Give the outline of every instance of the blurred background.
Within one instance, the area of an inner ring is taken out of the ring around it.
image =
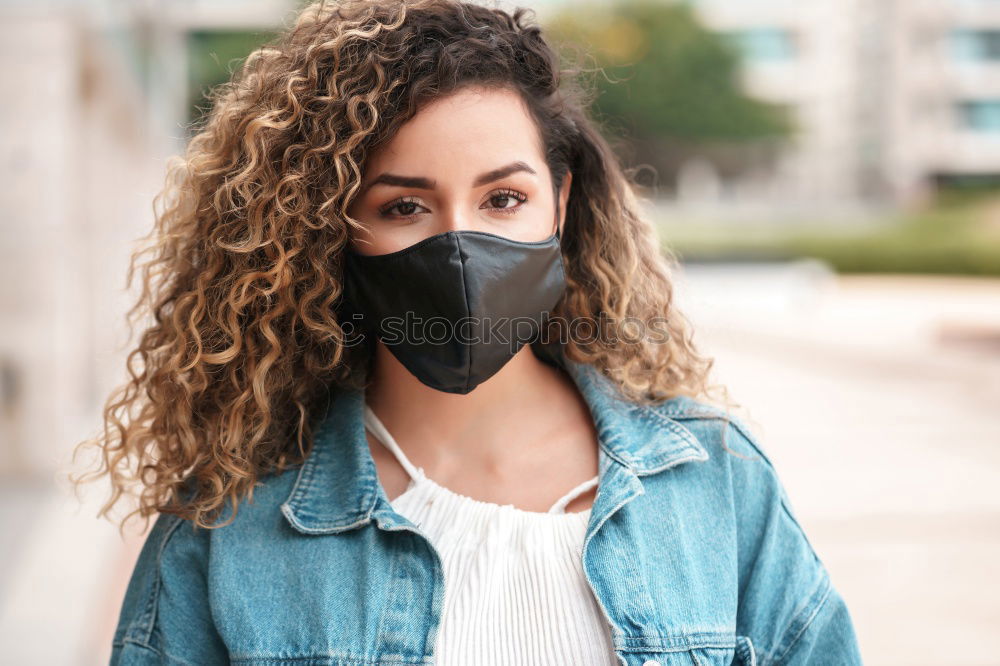
[[[715,381],[726,383],[773,460],[808,535],[852,611],[866,663],[876,665],[1000,665],[1000,283],[1000,0],[712,0],[586,3],[527,1],[556,40],[590,52],[599,122],[642,186],[666,251],[678,257],[677,302],[693,322],[702,351],[716,358]],[[167,158],[181,153],[210,87],[225,80],[249,52],[290,22],[300,3],[286,0],[0,1],[0,275],[0,650],[10,664],[106,664],[118,611],[143,535],[94,518],[109,489],[97,482],[75,499],[62,475],[91,461],[69,459],[73,445],[98,430],[105,397],[125,376],[128,256],[152,224],[152,198],[162,188]]]

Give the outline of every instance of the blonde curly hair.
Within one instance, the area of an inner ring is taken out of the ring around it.
[[[601,337],[585,342],[569,340],[562,349],[568,358],[599,367],[631,400],[656,403],[679,395],[708,398],[711,389],[706,380],[713,361],[697,354],[686,318],[674,307],[670,271],[674,256],[662,254],[653,227],[640,216],[633,183],[586,112],[592,93],[583,84],[583,68],[561,69],[560,57],[522,7],[512,13],[456,0],[348,0],[331,5],[322,1],[303,8],[292,27],[252,53],[231,80],[210,92],[211,109],[189,142],[184,158],[171,161],[163,189],[154,200],[157,219],[144,247],[133,254],[126,282],[142,269],[142,293],[127,315],[132,332],[139,313],[151,317],[126,362],[129,378],[104,404],[102,434],[77,445],[99,447],[100,468],[74,482],[109,475],[113,493],[98,515],[104,515],[137,484],[139,506],[123,518],[173,512],[205,528],[224,526],[213,523],[226,504],[248,499],[262,476],[302,464],[311,449],[315,416],[338,388],[365,384],[371,353],[345,343],[347,333],[341,326],[342,254],[357,223],[346,212],[361,183],[366,156],[385,142],[427,102],[469,85],[507,87],[520,93],[541,130],[551,173],[561,181],[567,170],[573,173],[562,241],[568,287],[553,320],[665,320],[667,340],[624,344]]]

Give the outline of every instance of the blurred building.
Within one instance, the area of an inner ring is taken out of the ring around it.
[[[280,1],[132,2],[90,0],[86,2],[0,2],[0,81],[5,91],[0,108],[0,154],[5,186],[0,191],[0,478],[49,477],[77,441],[98,431],[100,409],[110,389],[124,379],[125,312],[137,292],[137,281],[125,291],[128,259],[138,240],[152,228],[154,195],[163,187],[168,157],[182,153],[187,139],[190,76],[188,41],[196,30],[271,29],[281,24],[293,3]]]
[[[0,190],[0,362],[3,376],[0,417],[0,470],[6,478],[49,477],[70,443],[96,428],[97,386],[112,368],[104,360],[115,344],[110,332],[122,330],[119,300],[124,282],[122,248],[149,220],[149,201],[138,198],[145,172],[158,166],[149,143],[141,83],[112,44],[121,44],[119,28],[110,22],[89,26],[95,9],[85,6],[8,3],[0,6],[0,80],[5,91],[0,109],[0,151],[4,185]],[[116,362],[113,372],[121,376],[123,367]]]
[[[200,30],[272,29],[283,22],[292,3],[244,1],[0,0],[0,168],[4,182],[0,190],[0,534],[0,637],[6,664],[107,664],[110,639],[130,564],[121,564],[121,541],[109,523],[92,518],[109,490],[105,482],[84,489],[101,500],[82,507],[66,497],[64,472],[93,468],[92,461],[68,459],[74,444],[101,431],[101,409],[111,390],[126,379],[127,328],[124,315],[138,294],[138,278],[126,289],[127,263],[139,240],[153,228],[155,195],[163,188],[168,158],[183,152],[188,132],[192,67],[188,55],[193,34]]]
[[[940,183],[1000,182],[1000,0],[661,0],[689,4],[709,28],[733,40],[744,53],[744,82],[749,92],[787,106],[801,129],[798,138],[773,165],[759,165],[735,180],[723,181],[707,160],[693,159],[678,175],[679,202],[737,204],[745,208],[762,203],[762,215],[815,215],[816,210],[849,212],[919,204]],[[572,5],[572,0],[503,1],[504,7],[525,4],[538,8],[540,16]]]
[[[692,0],[707,25],[733,38],[745,54],[745,83],[754,94],[789,105],[804,133],[760,189],[812,203],[856,201],[905,205],[921,202],[929,190],[942,183],[988,181],[1000,183],[1000,3],[996,0],[816,0],[806,3],[783,0]]]

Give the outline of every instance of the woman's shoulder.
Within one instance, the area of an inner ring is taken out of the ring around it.
[[[794,530],[801,533],[802,529],[782,480],[763,439],[749,424],[746,418],[706,401],[686,396],[680,396],[647,408],[658,419],[669,421],[669,427],[680,428],[704,450],[706,456],[698,464],[687,468],[686,480],[708,493],[723,494],[731,504],[739,525],[744,531],[751,532],[766,529],[766,521],[773,520],[774,511],[781,512]]]
[[[222,501],[222,506],[208,522],[210,527],[198,526],[193,519],[173,514],[159,514],[155,529],[149,534],[161,540],[160,550],[175,549],[174,542],[183,543],[189,541],[210,541],[218,535],[229,536],[236,532],[262,528],[273,528],[274,515],[280,515],[281,506],[300,480],[303,463],[288,466],[282,470],[272,470],[261,473],[250,489],[240,494],[237,499],[227,495]],[[187,479],[181,493],[191,498],[194,485],[193,479]]]
[[[836,655],[836,663],[861,664],[851,617],[823,562],[797,516],[777,470],[760,438],[749,426],[747,420],[714,405],[688,397],[679,397],[647,409],[676,427],[682,427],[707,451],[708,457],[697,465],[684,465],[680,474],[649,477],[651,490],[671,503],[671,511],[696,514],[701,520],[681,519],[694,527],[697,537],[688,541],[698,561],[733,563],[740,611],[737,621],[736,634],[753,637],[758,656],[783,663],[803,663],[817,654]],[[726,533],[709,535],[698,531],[703,524]],[[710,558],[705,544],[712,544]],[[670,534],[687,533],[678,529]]]
[[[281,508],[298,485],[309,483],[309,479],[303,477],[304,462],[291,465],[281,470],[268,471],[260,475],[253,485],[252,491],[243,495],[238,503],[227,502],[225,510],[217,523],[218,525],[232,516],[232,531],[252,529],[274,529],[275,516],[281,516]],[[229,526],[214,528],[223,531]]]
[[[655,405],[647,406],[646,411],[662,421],[668,421],[671,427],[681,427],[694,438],[705,451],[709,458],[716,458],[723,454],[734,454],[738,459],[759,461],[773,471],[773,464],[760,437],[742,416],[702,399],[681,395]]]

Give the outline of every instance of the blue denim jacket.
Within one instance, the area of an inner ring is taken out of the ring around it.
[[[583,569],[610,628],[619,663],[628,666],[702,666],[853,665],[862,663],[849,611],[797,520],[773,466],[744,424],[709,404],[681,396],[651,408],[626,401],[593,366],[561,360],[588,404],[599,434],[599,486],[584,540]],[[171,515],[160,514],[148,536],[131,577],[114,637],[111,664],[215,664],[341,666],[432,665],[443,600],[442,564],[434,548],[416,526],[392,509],[377,474],[364,431],[362,391],[339,391],[316,429],[315,446],[303,466],[265,477],[254,490],[253,503],[241,502],[232,524],[207,531]]]

